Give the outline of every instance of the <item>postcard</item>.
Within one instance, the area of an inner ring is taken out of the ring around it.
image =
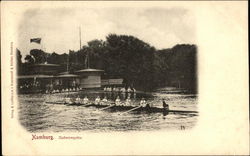
[[[1,70],[3,155],[195,155],[199,154],[212,155],[216,154],[231,155],[249,155],[249,121],[248,34],[248,1],[242,1],[92,1],[2,1],[1,6]]]

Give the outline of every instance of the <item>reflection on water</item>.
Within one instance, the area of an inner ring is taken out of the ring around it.
[[[166,98],[171,110],[182,110],[197,111],[197,99],[196,95],[191,95],[176,93],[169,94],[164,92],[144,93],[131,94],[119,93],[110,93],[99,91],[80,91],[82,92],[69,93],[47,94],[39,94],[19,95],[19,119],[21,124],[30,132],[43,132],[82,131],[100,132],[107,131],[134,131],[143,130],[143,131],[164,129],[169,130],[180,130],[182,125],[187,129],[194,127],[197,120],[197,114],[177,113],[166,112],[162,113],[137,113],[133,112],[120,114],[122,112],[115,112],[108,110],[99,110],[93,107],[71,106],[60,104],[49,104],[44,102],[49,101],[60,101],[65,97],[70,97],[75,98],[79,95],[82,99],[86,94],[90,100],[94,100],[99,95],[102,99],[105,95],[112,102],[119,94],[121,100],[125,100],[129,95],[131,97],[131,101],[134,105],[138,105],[141,98],[143,97],[155,107],[162,107],[161,99]]]

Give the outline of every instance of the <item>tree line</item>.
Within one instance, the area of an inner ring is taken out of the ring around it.
[[[127,35],[108,34],[105,41],[101,40],[94,40],[90,41],[78,51],[69,50],[69,53],[60,54],[54,53],[48,53],[38,49],[34,49],[30,50],[30,54],[25,56],[24,63],[21,60],[22,56],[20,51],[17,49],[18,74],[21,75],[32,74],[31,66],[34,64],[44,63],[46,62],[50,64],[58,64],[62,66],[61,71],[66,71],[67,68],[70,73],[84,68],[94,68],[101,69],[105,71],[103,78],[123,78],[126,85],[132,86],[141,90],[150,90],[150,91],[159,87],[174,86],[184,88],[192,92],[197,92],[197,49],[196,45],[184,44],[178,44],[171,48],[158,50],[147,43],[133,36]]]

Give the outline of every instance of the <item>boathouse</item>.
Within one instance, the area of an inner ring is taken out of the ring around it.
[[[28,73],[25,74],[27,75],[19,75],[18,78],[18,86],[20,91],[23,92],[39,92],[49,88],[52,88],[53,84],[53,79],[55,74],[59,73],[61,70],[61,69],[60,65],[54,64],[49,64],[46,63],[42,64],[35,64],[29,67],[28,69]]]
[[[18,87],[20,92],[24,93],[45,92],[45,91],[60,90],[69,88],[100,88],[101,86],[101,76],[104,71],[99,69],[93,69],[89,68],[76,71],[72,73],[68,72],[69,71],[64,72],[60,72],[62,71],[62,69],[60,65],[52,64],[35,64],[35,65],[30,66],[29,71],[26,75],[22,75],[18,76]]]
[[[79,74],[80,80],[80,88],[97,88],[101,87],[101,74],[105,71],[98,69],[94,69],[89,68],[85,69],[79,70],[75,72],[78,76]]]
[[[60,89],[70,88],[74,88],[79,87],[80,81],[79,75],[72,74],[68,72],[65,72],[61,73],[57,74],[59,75],[54,76],[55,79],[54,80],[55,84],[60,86]]]

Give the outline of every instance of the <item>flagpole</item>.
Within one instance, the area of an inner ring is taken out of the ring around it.
[[[70,50],[69,52],[67,62],[67,72],[69,72],[69,60]]]
[[[79,32],[80,44],[80,51],[82,47],[81,46],[81,27],[79,27]]]

